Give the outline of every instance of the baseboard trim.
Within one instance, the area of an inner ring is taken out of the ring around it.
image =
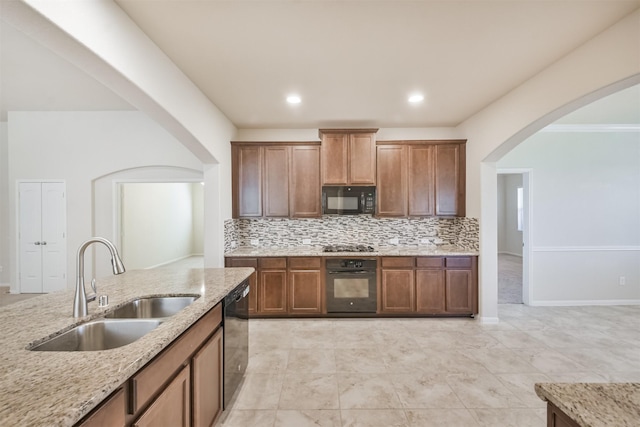
[[[498,255],[510,255],[522,258],[524,256],[521,254],[514,253],[508,252],[500,251],[499,250]]]
[[[188,258],[195,256],[204,256],[201,254],[191,254],[171,260],[158,264],[144,268],[145,270],[148,269],[152,269],[157,268]]]
[[[499,318],[497,317],[492,317],[481,316],[479,319],[480,324],[486,324],[484,325],[494,324],[498,324],[499,322]]]
[[[559,306],[557,307],[566,306],[605,306],[628,305],[640,305],[640,299],[633,299],[627,300],[621,299],[623,300],[553,300],[545,301],[543,300],[531,301],[529,305],[534,306]]]

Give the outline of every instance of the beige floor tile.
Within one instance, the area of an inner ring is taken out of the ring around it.
[[[333,329],[326,330],[318,329],[313,331],[297,329],[290,332],[290,336],[291,348],[304,349],[332,349],[335,341],[335,335]]]
[[[480,426],[485,427],[494,427],[498,426],[503,427],[540,427],[544,425],[536,411],[529,409],[472,409],[471,412]]]
[[[540,373],[513,373],[509,374],[497,374],[496,376],[502,383],[528,407],[533,408],[546,407],[546,404],[543,400],[539,398],[535,392],[535,383],[549,382],[549,378],[545,375]]]
[[[340,410],[277,410],[274,427],[338,427],[342,426],[340,414]]]
[[[371,409],[363,410],[353,409],[351,410],[343,410],[341,411],[343,427],[406,427],[410,425],[403,410],[383,409]]]
[[[479,375],[459,374],[451,375],[447,376],[447,382],[451,387],[456,395],[462,402],[466,408],[522,408],[527,406],[493,375],[488,373]]]
[[[231,409],[217,425],[224,427],[273,427],[276,415],[276,410],[247,410]]]
[[[529,348],[547,348],[544,342],[535,338],[528,333],[523,331],[497,331],[488,333],[505,346],[512,349]]]
[[[273,374],[247,373],[241,386],[237,393],[231,409],[277,409],[284,378],[283,374]]]
[[[579,364],[565,355],[564,350],[540,349],[514,349],[514,351],[526,361],[543,373],[547,374],[552,373],[559,373],[578,372],[589,371],[590,369],[582,364]]]
[[[454,350],[447,351],[443,350],[431,350],[423,349],[426,356],[426,363],[419,368],[424,372],[435,374],[467,374],[488,373],[488,370],[480,363],[465,354],[465,352],[461,352]]]
[[[412,374],[404,374],[400,375],[389,375],[401,403],[404,408],[464,408],[464,406],[448,384],[444,375],[432,375],[424,374],[420,375]]]
[[[267,348],[261,347],[259,348],[250,350],[250,355],[247,370],[248,373],[283,373],[287,367],[289,356],[289,349]]]
[[[394,389],[392,381],[387,375],[365,374],[339,374],[338,381],[340,397],[340,407],[343,409],[362,409],[366,408],[377,409],[386,409],[401,408],[402,406]]]
[[[468,353],[469,357],[480,363],[490,372],[495,374],[502,373],[537,373],[537,369],[518,355],[511,349],[494,348],[492,349],[481,349]]]
[[[308,373],[288,372],[284,380],[280,397],[279,405],[279,409],[339,409],[338,388],[337,376],[334,374],[314,374]]]
[[[357,348],[353,349],[343,348],[335,350],[335,359],[337,372],[344,373],[384,373],[386,369],[385,361],[380,352],[377,348]]]
[[[468,409],[421,409],[419,410],[414,409],[405,411],[411,427],[472,427],[479,426]]]
[[[290,349],[289,353],[287,369],[288,372],[313,373],[336,373],[336,357],[334,349]]]

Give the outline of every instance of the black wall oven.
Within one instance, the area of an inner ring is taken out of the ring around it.
[[[339,259],[327,258],[326,263],[326,304],[328,313],[375,313],[377,309],[377,292],[376,269],[377,263],[375,259]]]

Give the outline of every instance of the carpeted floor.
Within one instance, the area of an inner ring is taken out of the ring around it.
[[[506,254],[498,254],[498,304],[519,304],[523,303],[522,298],[522,258],[517,256]]]

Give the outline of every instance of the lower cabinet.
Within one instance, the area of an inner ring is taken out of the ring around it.
[[[144,367],[135,374],[113,394],[77,425],[82,427],[95,426],[133,426],[137,427],[156,426],[179,426],[211,427],[222,411],[223,336],[222,319],[222,302],[200,319]]]
[[[556,406],[550,402],[547,402],[547,427],[580,427],[580,425],[569,417],[561,410]]]
[[[477,313],[477,257],[381,257],[381,298],[379,309],[381,313],[389,314],[472,315]]]

